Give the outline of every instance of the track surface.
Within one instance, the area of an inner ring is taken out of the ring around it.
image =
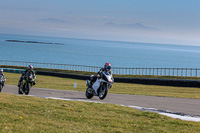
[[[32,95],[42,97],[54,97],[66,99],[81,100],[97,102],[110,103],[128,106],[136,106],[148,108],[154,108],[160,110],[162,110],[181,113],[188,115],[196,115],[200,116],[200,99],[196,99],[178,98],[165,97],[149,96],[136,95],[116,94],[109,94],[109,92],[107,96],[104,100],[100,100],[97,96],[95,96],[91,99],[88,100],[85,96],[85,92],[75,91],[59,90],[40,88],[36,88],[32,87],[30,91],[29,95]],[[5,93],[18,94],[18,87],[13,85],[7,85],[3,88],[2,93]]]

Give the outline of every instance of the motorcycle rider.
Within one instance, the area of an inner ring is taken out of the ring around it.
[[[22,77],[21,75],[20,79],[18,83],[18,87],[20,87],[22,81],[25,77],[28,72],[31,73],[32,73],[34,81],[33,85],[35,85],[36,84],[35,79],[36,79],[35,72],[33,70],[33,66],[31,65],[29,65],[27,70],[23,73],[22,72]]]
[[[3,73],[3,69],[0,69],[0,74],[3,78],[4,83],[3,81],[2,84],[2,88],[4,85],[5,80],[6,81],[5,75]]]
[[[101,73],[105,71],[106,72],[110,73],[112,76],[111,65],[110,63],[105,63],[104,67],[102,67],[99,71],[96,76],[92,75],[91,75],[90,79],[89,88],[91,88],[93,84],[97,79],[98,78],[102,77],[101,76]],[[98,90],[95,90],[96,95],[98,93],[96,91]]]

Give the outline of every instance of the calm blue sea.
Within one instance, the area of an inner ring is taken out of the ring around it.
[[[0,34],[0,60],[21,61],[35,62],[48,63],[69,64],[80,65],[99,66],[99,67],[103,66],[105,62],[110,62],[113,67],[128,67],[132,68],[139,67],[150,68],[154,67],[171,68],[200,68],[200,47],[196,46],[171,45],[163,44],[142,43],[132,42],[106,41],[97,40],[79,39],[64,38],[48,37],[28,36],[24,35],[16,35]],[[12,42],[8,42],[4,40],[36,41],[39,42],[60,43],[64,45],[48,44],[32,43]]]

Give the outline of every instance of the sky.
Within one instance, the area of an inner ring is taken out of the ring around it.
[[[200,0],[72,0],[6,0],[0,0],[0,33],[8,34],[34,35],[73,38],[77,38],[120,41],[137,42],[159,43],[170,44],[191,45],[200,46]]]

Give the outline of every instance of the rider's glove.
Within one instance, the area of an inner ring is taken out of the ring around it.
[[[97,74],[97,78],[100,78],[102,76],[99,74]]]

